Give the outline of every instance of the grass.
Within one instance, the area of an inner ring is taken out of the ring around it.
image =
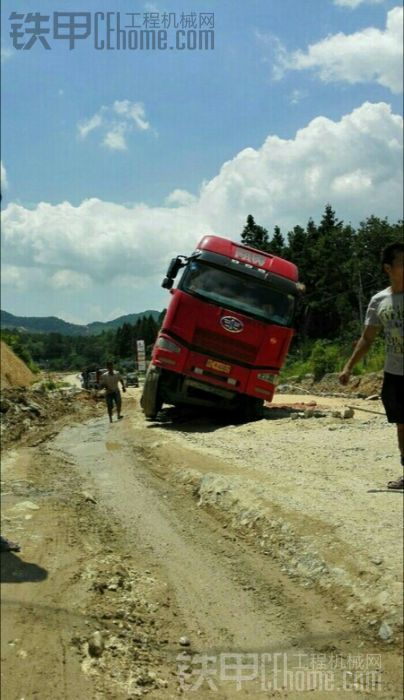
[[[280,374],[281,381],[285,382],[291,376],[302,379],[304,375],[311,374],[317,380],[321,379],[325,374],[340,372],[353,350],[353,344],[345,342],[338,343],[330,341],[318,340],[298,350],[299,354],[291,352]],[[377,338],[366,357],[354,367],[353,374],[358,376],[366,373],[383,371],[385,354],[383,338]]]

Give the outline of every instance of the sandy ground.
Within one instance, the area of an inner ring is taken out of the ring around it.
[[[353,418],[344,420],[331,414],[347,405],[341,399],[278,395],[278,406],[294,406],[267,410],[264,420],[240,426],[225,424],[215,417],[166,408],[155,422],[146,422],[138,408],[139,390],[130,389],[124,398],[125,420],[108,425],[103,404],[90,402],[46,425],[33,425],[3,455],[2,532],[23,546],[19,554],[2,554],[2,692],[6,700],[93,698],[175,698],[183,694],[193,698],[323,698],[372,697],[395,699],[401,697],[402,663],[400,640],[402,588],[402,494],[385,491],[386,480],[399,474],[394,431],[382,416],[357,410]],[[349,404],[382,413],[380,403],[349,399]],[[307,408],[319,417],[303,417]]]

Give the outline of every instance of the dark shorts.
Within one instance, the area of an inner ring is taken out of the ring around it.
[[[387,418],[390,423],[404,424],[404,376],[391,374],[386,372],[384,375],[381,397],[386,412]]]
[[[121,406],[121,395],[119,390],[117,391],[111,392],[107,392],[106,395],[106,401],[107,407],[109,411],[113,411],[114,402],[119,410]]]

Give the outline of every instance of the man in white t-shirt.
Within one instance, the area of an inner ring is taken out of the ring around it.
[[[404,280],[404,243],[398,242],[386,247],[382,253],[382,265],[389,278],[390,286],[376,294],[371,298],[367,311],[363,333],[339,377],[340,381],[344,385],[348,383],[354,365],[365,356],[379,331],[384,330],[386,354],[385,358],[383,388],[381,396],[386,413],[388,421],[397,425],[398,442],[401,456],[401,465],[404,466],[404,378],[403,355],[403,324],[404,316],[403,312]],[[402,476],[396,480],[388,482],[388,488],[399,490],[404,489],[404,480]]]
[[[110,422],[112,422],[113,408],[114,403],[116,404],[118,420],[122,419],[121,410],[122,401],[119,386],[120,381],[122,385],[122,392],[126,391],[125,383],[120,373],[114,370],[112,362],[107,362],[107,372],[102,373],[100,380],[100,386],[106,389],[106,393],[105,394],[108,414]]]

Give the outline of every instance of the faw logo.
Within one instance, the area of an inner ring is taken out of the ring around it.
[[[229,332],[235,333],[239,333],[244,329],[244,325],[242,321],[234,317],[230,316],[225,316],[220,319],[220,323],[223,328]]]
[[[243,262],[262,267],[265,263],[265,256],[255,252],[238,247],[236,247],[235,250],[234,257],[239,260]]]

